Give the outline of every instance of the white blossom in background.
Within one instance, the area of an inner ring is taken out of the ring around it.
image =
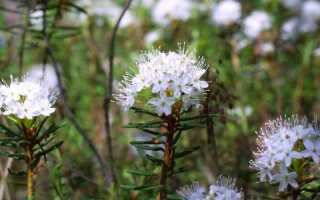
[[[178,191],[177,192],[178,195],[184,199],[182,200],[204,200],[206,196],[206,189],[198,184],[199,183],[195,183],[189,186],[186,186],[182,188]]]
[[[104,1],[98,0],[80,0],[82,1],[78,1],[78,5],[80,5],[87,9],[88,15],[95,15],[101,17],[105,17],[109,19],[112,23],[116,23],[122,11],[121,7],[110,0],[102,0]],[[133,15],[131,11],[130,10],[125,13],[125,14],[120,23],[120,28],[124,28],[138,23],[138,22],[137,18]]]
[[[319,57],[320,57],[320,47],[319,47],[315,49],[314,52],[314,56]]]
[[[192,184],[192,185],[184,187],[181,189],[177,191],[177,194],[185,200],[241,200],[243,197],[241,190],[238,189],[235,184],[235,179],[234,179],[227,177],[220,176],[215,183],[209,186],[209,191],[208,191],[197,183]]]
[[[242,107],[236,106],[238,107],[235,107],[231,109],[230,109],[227,111],[229,115],[234,115],[240,117],[248,117],[252,115],[253,111],[252,107],[250,106],[246,106]]]
[[[118,103],[126,110],[132,107],[135,103],[146,104],[152,107],[153,109],[159,116],[164,115],[170,115],[172,112],[172,108],[174,105],[183,110],[187,110],[193,106],[199,106],[199,101],[204,91],[208,86],[207,82],[200,79],[206,71],[206,66],[202,58],[197,58],[193,53],[184,51],[174,52],[163,52],[156,50],[142,55],[141,56],[133,70],[136,74],[129,74],[125,76],[115,96]]]
[[[302,5],[302,9],[301,7],[302,12],[302,16],[307,20],[310,20],[315,21],[320,19],[320,2],[316,0],[306,0]]]
[[[209,192],[207,196],[204,200],[240,200],[242,199],[242,195],[241,191],[236,188],[235,183],[235,179],[224,177],[220,176],[216,182],[214,184],[210,185]]]
[[[304,0],[281,0],[282,5],[286,8],[289,9],[294,10],[298,10],[300,8],[303,1]]]
[[[300,30],[299,23],[299,19],[298,17],[294,17],[290,19],[283,24],[281,30],[281,39],[284,40],[294,40],[297,36],[298,35]]]
[[[215,24],[223,26],[227,26],[238,22],[241,16],[241,5],[238,1],[232,0],[224,0],[214,5],[212,12],[212,20]]]
[[[30,19],[30,23],[34,29],[41,30],[43,26],[43,11],[41,10],[33,10],[32,12],[31,10],[29,21]]]
[[[11,78],[11,82],[7,84],[6,83],[0,84],[0,115],[13,116],[20,119],[32,119],[38,116],[48,116],[52,114],[55,110],[53,106],[56,100],[57,94],[55,90],[50,90],[46,87],[43,87],[42,83],[38,81],[32,81],[25,78],[21,80]]]
[[[271,18],[269,14],[263,11],[253,11],[250,15],[245,18],[243,22],[243,31],[246,36],[251,39],[256,39],[260,34],[262,32],[271,28],[272,24]]]
[[[275,49],[275,47],[273,43],[271,42],[262,42],[264,43],[260,43],[258,46],[259,50],[259,54],[264,56],[269,55],[273,53],[274,53]]]
[[[188,20],[191,16],[191,12],[193,8],[193,4],[191,0],[159,0],[153,7],[151,11],[152,13],[152,18],[154,22],[160,25],[164,26],[169,25],[172,20],[179,20],[184,21]]]
[[[295,188],[299,185],[296,180],[297,176],[296,172],[292,171],[290,167],[294,159],[311,158],[315,163],[319,163],[320,151],[320,131],[312,124],[308,123],[306,119],[300,119],[294,115],[293,117],[284,119],[280,118],[266,123],[264,127],[260,129],[258,140],[258,151],[254,153],[255,159],[251,163],[251,167],[258,171],[261,182],[266,182],[279,184],[279,191],[285,191],[289,185]],[[303,141],[304,147],[305,150],[299,150],[295,148],[297,141]]]
[[[161,35],[160,31],[156,30],[155,31],[151,31],[146,34],[144,38],[144,40],[145,44],[150,45],[151,45],[160,39]]]
[[[29,81],[41,82],[42,84],[42,86],[46,87],[50,90],[57,90],[58,84],[58,80],[55,72],[53,66],[49,65],[48,64],[44,66],[40,64],[36,65],[33,65],[27,72],[25,76],[25,79]]]

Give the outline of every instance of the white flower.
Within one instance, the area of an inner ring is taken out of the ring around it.
[[[48,116],[53,113],[55,109],[53,105],[56,99],[56,92],[48,89],[47,87],[44,87],[40,81],[35,81],[27,80],[27,78],[24,78],[20,81],[16,79],[11,78],[10,84],[0,84],[0,115],[14,116],[20,119],[32,119],[38,116]]]
[[[153,8],[152,11],[152,18],[155,23],[166,26],[167,25],[173,20],[178,20],[185,21],[189,19],[191,15],[191,13],[193,6],[192,2],[189,0],[159,0]]]
[[[259,45],[259,53],[262,55],[268,55],[272,54],[275,50],[274,44],[270,42],[265,42],[260,44]]]
[[[300,159],[306,157],[312,157],[315,163],[319,162],[320,151],[319,140],[315,140],[311,143],[309,138],[319,138],[320,134],[319,130],[309,123],[305,118],[301,119],[295,116],[284,119],[280,118],[267,122],[260,132],[258,140],[258,151],[254,153],[255,157],[254,161],[251,161],[251,167],[259,171],[260,181],[264,182],[268,181],[271,183],[280,183],[279,191],[284,191],[289,183],[293,187],[297,187],[296,176],[295,172],[290,172],[289,170],[292,163],[293,159]],[[295,149],[297,142],[302,140],[306,149],[302,152]]]
[[[203,200],[240,200],[242,197],[241,191],[238,190],[235,185],[235,180],[233,179],[220,176],[216,182],[210,186],[209,193],[205,199]]]
[[[319,47],[315,49],[314,52],[314,56],[319,57],[320,57],[320,47]]]
[[[296,17],[293,17],[284,23],[281,30],[281,38],[284,40],[290,40],[295,39],[300,30],[299,25],[299,21],[300,19]]]
[[[258,37],[262,31],[264,31],[271,28],[272,24],[270,16],[266,12],[262,11],[253,11],[249,16],[245,18],[243,23],[244,27],[244,29],[243,31],[246,36],[251,39],[254,39]]]
[[[294,10],[298,10],[301,5],[303,0],[281,0],[281,2],[285,8]]]
[[[308,0],[304,2],[302,6],[302,14],[303,18],[308,19],[314,21],[319,20],[320,18],[320,2],[315,0]]]
[[[144,40],[145,44],[149,44],[148,45],[152,44],[161,38],[159,37],[161,36],[159,31],[152,31],[150,32],[149,32],[145,35]]]
[[[169,115],[170,115],[172,110],[171,108],[172,106],[175,102],[175,98],[173,97],[167,97],[164,95],[160,95],[160,98],[153,98],[148,101],[148,103],[155,107],[156,112],[160,117],[162,114]]]
[[[33,27],[34,28],[38,30],[41,30],[43,26],[43,11],[41,10],[33,10],[35,11],[31,11],[30,16],[30,22]]]
[[[305,148],[306,149],[301,152],[300,151],[301,157],[311,157],[315,163],[319,164],[320,162],[320,141],[319,139],[315,140],[307,139],[303,141],[303,143]]]
[[[122,11],[122,8],[113,2],[109,0],[102,0],[104,1],[98,0],[88,0],[77,3],[84,6],[88,12],[89,15],[92,15],[109,18],[112,23],[116,23]],[[124,28],[137,23],[137,18],[129,11],[127,11],[122,19],[120,23],[120,28]]]
[[[58,85],[58,80],[55,72],[53,67],[50,65],[44,65],[46,66],[40,65],[33,65],[27,72],[25,79],[29,81],[41,82],[42,84],[42,86],[44,86],[48,88],[48,90],[53,90],[57,89]]]
[[[296,180],[297,178],[297,174],[294,172],[288,172],[287,167],[283,165],[281,165],[280,168],[280,172],[277,174],[273,176],[272,181],[275,183],[279,183],[279,191],[286,191],[286,190],[289,184],[290,185],[295,188],[299,187],[298,186],[298,184]]]
[[[179,195],[184,199],[182,200],[204,200],[205,198],[206,189],[205,188],[200,186],[198,183],[195,183],[190,186],[187,186],[180,189],[177,193]]]
[[[234,0],[224,0],[215,5],[212,11],[212,18],[213,22],[219,25],[227,26],[237,22],[240,19],[241,15],[241,4],[238,2]]]
[[[193,106],[197,106],[200,102],[198,100],[208,85],[206,81],[202,81],[201,78],[207,69],[203,59],[198,59],[194,54],[183,51],[178,53],[174,52],[168,52],[152,51],[141,56],[135,69],[136,73],[132,75],[129,74],[125,76],[117,92],[115,97],[119,104],[126,109],[128,109],[136,103],[146,103],[152,106],[158,115],[170,115],[172,111],[172,105],[177,105],[179,109],[186,110]]]

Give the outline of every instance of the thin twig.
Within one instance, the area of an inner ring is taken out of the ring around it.
[[[6,180],[6,179],[9,174],[9,169],[10,169],[13,162],[13,158],[8,158],[8,160],[7,160],[5,168],[2,170],[1,174],[1,178],[0,193],[0,200],[2,200],[4,195],[5,189],[7,187],[8,187]]]
[[[114,159],[112,145],[111,133],[110,122],[110,118],[109,114],[110,110],[110,104],[113,92],[113,66],[115,46],[116,39],[117,33],[118,30],[122,19],[129,8],[131,4],[132,0],[128,0],[118,19],[114,28],[113,27],[109,49],[109,68],[107,92],[104,101],[105,123],[106,135],[106,139],[108,151],[108,159],[110,164],[110,168],[112,176],[113,181],[117,186],[117,178],[115,169],[114,164]]]
[[[207,117],[206,118],[207,133],[207,137],[209,148],[209,150],[212,149],[212,158],[215,166],[214,167],[214,174],[217,175],[219,170],[219,162],[218,158],[217,145],[215,136],[214,123],[212,117],[211,118],[212,112],[212,105],[209,104],[211,104],[212,96],[212,90],[211,92],[212,84],[212,76],[209,70],[209,68],[206,74],[206,80],[208,81],[209,85],[209,89],[207,92],[204,104],[204,112]]]
[[[29,24],[29,19],[30,7],[28,4],[27,9],[27,13],[25,17],[25,21],[23,26],[24,26],[22,30],[21,41],[19,49],[19,72],[21,76],[23,72],[24,62],[24,55],[25,45],[27,33],[28,26]]]
[[[42,32],[44,39],[43,37],[45,44],[45,52],[43,60],[43,66],[45,67],[47,63],[48,57],[51,61],[58,81],[58,85],[63,103],[64,112],[66,116],[76,129],[88,145],[91,150],[96,158],[99,164],[101,171],[102,174],[104,178],[104,182],[107,187],[107,180],[106,165],[99,153],[96,147],[89,137],[88,138],[88,133],[83,129],[72,111],[67,99],[66,90],[63,84],[61,72],[60,73],[57,60],[55,57],[51,48],[51,44],[49,39],[49,35],[50,35],[47,30],[47,19],[46,15],[47,5],[46,0],[43,7],[43,23]]]

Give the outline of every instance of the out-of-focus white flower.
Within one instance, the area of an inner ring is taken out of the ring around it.
[[[320,2],[315,0],[306,0],[302,5],[302,15],[304,19],[315,21],[320,19]]]
[[[35,10],[30,13],[30,22],[33,28],[38,29],[36,30],[41,30],[43,26],[43,11],[41,10]]]
[[[53,106],[56,100],[56,92],[48,89],[47,87],[43,87],[41,82],[37,81],[31,81],[24,78],[20,81],[16,79],[11,78],[11,82],[8,84],[0,84],[0,115],[14,116],[20,119],[32,119],[38,116],[48,116],[52,114],[55,110]]]
[[[83,0],[79,2],[78,3],[78,4],[83,6],[86,8],[89,15],[94,15],[102,17],[106,17],[109,18],[112,23],[116,23],[122,11],[122,8],[111,1],[109,0],[102,0],[104,1],[98,0],[87,0],[83,1]],[[127,11],[122,19],[120,23],[120,28],[124,28],[131,25],[136,24],[138,20],[137,19],[130,11]]]
[[[153,8],[151,12],[152,12],[152,17],[154,22],[160,25],[164,25],[165,26],[169,24],[171,20],[178,20],[185,21],[189,19],[190,18],[193,5],[192,1],[188,0],[159,0]]]
[[[283,191],[282,192],[287,190],[288,185],[292,186],[294,188],[298,188],[298,184],[296,180],[297,178],[297,174],[294,172],[289,172],[286,166],[285,165],[281,165],[280,168],[279,173],[273,176],[273,183],[279,183],[279,191]]]
[[[241,15],[241,4],[238,2],[234,0],[225,0],[220,2],[215,5],[212,11],[212,21],[218,25],[227,26],[237,22],[240,19]]]
[[[282,27],[281,32],[281,39],[286,40],[291,40],[296,38],[298,34],[300,29],[299,26],[299,18],[295,17],[294,17],[285,22]]]
[[[317,23],[316,20],[314,20],[306,18],[301,18],[299,24],[299,31],[302,33],[308,33],[316,31],[317,27]]]
[[[265,43],[260,43],[258,49],[259,47],[259,54],[263,55],[264,56],[272,54],[275,50],[274,44],[270,42],[263,42]]]
[[[246,36],[251,39],[256,39],[260,34],[263,31],[270,29],[272,25],[272,22],[270,17],[269,14],[263,11],[253,11],[250,15],[245,18],[243,22],[243,31]]]
[[[239,51],[248,46],[251,42],[252,41],[248,40],[249,39],[242,34],[238,33],[233,36],[233,40],[235,47],[236,51]]]
[[[252,113],[253,111],[251,106],[245,106],[244,108],[237,106],[239,107],[236,107],[228,111],[228,114],[233,115],[239,116],[242,117],[249,117]]]
[[[258,151],[254,153],[255,157],[254,161],[251,161],[251,167],[259,171],[260,181],[262,182],[279,183],[279,191],[285,191],[288,185],[295,187],[297,186],[297,182],[295,179],[297,176],[290,166],[291,166],[293,160],[307,157],[311,157],[317,163],[320,159],[320,147],[317,142],[320,136],[320,131],[312,124],[308,123],[306,119],[300,119],[295,116],[284,119],[280,118],[267,122],[260,132],[258,140]],[[302,140],[304,143],[304,147],[305,151],[300,151],[295,148],[297,142]],[[315,142],[309,143],[310,139]]]
[[[45,66],[38,64],[40,65],[35,65],[30,68],[27,72],[25,79],[28,81],[41,82],[42,84],[42,86],[46,87],[50,90],[56,90],[58,86],[58,80],[55,72],[53,67],[50,65],[45,65]]]
[[[197,106],[199,103],[199,98],[204,91],[208,86],[207,82],[200,80],[206,70],[206,66],[203,59],[199,59],[192,53],[181,51],[179,53],[173,52],[161,52],[156,50],[149,53],[143,54],[140,58],[137,63],[136,69],[133,69],[137,74],[129,74],[125,76],[117,92],[115,97],[119,104],[126,110],[133,106],[136,103],[146,103],[151,106],[158,115],[171,115],[173,106],[179,110],[186,110],[193,106]],[[144,99],[140,99],[142,95]]]
[[[177,194],[183,198],[183,200],[204,200],[206,195],[206,189],[198,184],[199,183],[193,183],[195,184],[181,188],[178,192],[177,190]]]
[[[319,57],[320,57],[320,47],[319,47],[315,49],[314,52],[314,56]]]
[[[293,10],[297,10],[299,9],[301,5],[303,0],[281,0],[282,5],[286,8],[289,9]]]
[[[209,193],[205,199],[203,200],[239,200],[242,198],[242,194],[241,191],[238,190],[235,185],[235,180],[230,178],[220,176],[218,180],[214,184],[210,185]]]
[[[145,36],[144,40],[145,44],[151,45],[152,44],[161,38],[159,37],[161,36],[159,31],[150,31],[152,32],[148,32]]]

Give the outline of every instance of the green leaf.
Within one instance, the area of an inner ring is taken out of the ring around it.
[[[163,151],[165,150],[161,147],[157,147],[142,145],[132,145],[135,146],[137,148],[145,150],[158,151]]]
[[[147,140],[149,141],[131,141],[130,144],[133,145],[148,144],[156,145],[159,144],[163,144],[163,142],[159,141],[151,140]]]
[[[182,152],[175,153],[175,158],[180,158],[190,154],[196,151],[201,147],[198,146],[196,147],[194,147],[190,149],[186,150]]]
[[[9,174],[15,176],[20,176],[18,177],[25,176],[27,173],[24,171],[20,171],[16,172],[11,170],[12,169],[8,169]]]
[[[0,139],[0,146],[9,147],[18,147],[18,145],[16,141],[18,140],[14,138],[3,138],[5,139]]]
[[[134,175],[141,176],[155,176],[158,174],[143,171],[133,170],[128,170],[127,172]]]
[[[129,109],[131,109],[136,113],[140,113],[145,114],[156,117],[159,117],[157,114],[147,110],[140,108],[136,107],[132,107]]]
[[[61,141],[53,145],[47,149],[39,152],[35,154],[35,158],[40,158],[40,157],[45,155],[54,150],[60,147],[63,143],[63,141]]]
[[[152,190],[157,190],[161,188],[163,186],[159,185],[146,185],[140,186],[124,185],[119,186],[124,189],[131,190],[147,191]]]
[[[163,160],[155,157],[148,154],[146,154],[146,158],[152,162],[156,164],[161,165],[163,162]]]
[[[0,132],[4,131],[2,132],[7,135],[9,137],[20,137],[19,134],[16,133],[12,130],[4,125],[0,123]]]

